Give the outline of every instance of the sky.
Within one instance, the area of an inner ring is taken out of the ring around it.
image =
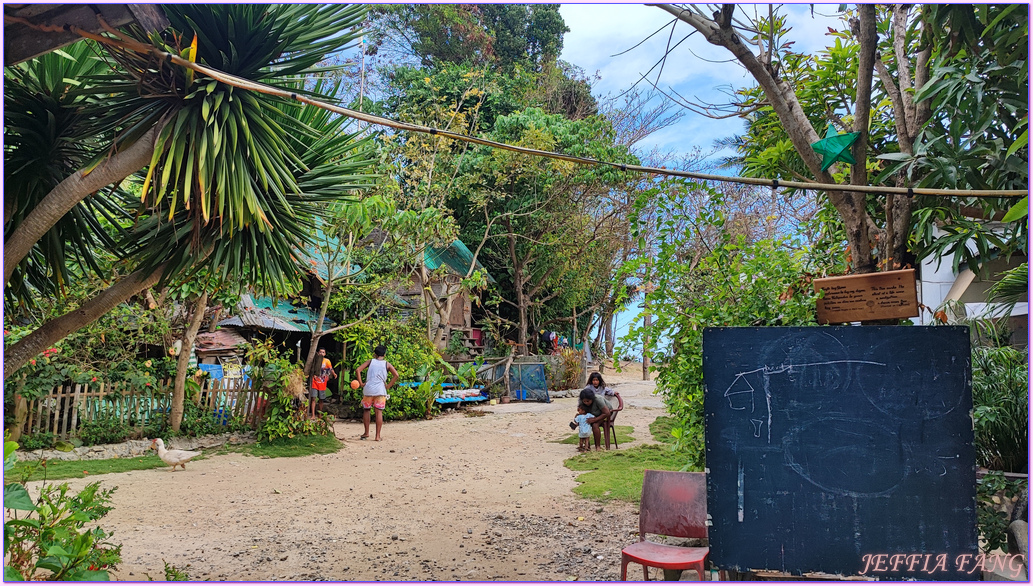
[[[669,27],[645,41],[650,35],[673,20],[673,16],[660,8],[637,4],[561,4],[559,11],[570,31],[565,34],[561,59],[582,68],[589,75],[598,74],[600,78],[593,87],[593,94],[598,98],[622,93],[649,71],[665,52],[671,32]],[[725,103],[730,89],[753,85],[752,77],[724,49],[710,44],[697,32],[671,52],[657,85],[666,92],[671,88],[684,97],[707,103]],[[737,118],[714,120],[688,111],[676,124],[651,136],[636,146],[647,151],[654,147],[687,154],[696,146],[710,153],[715,139],[731,136],[744,130],[743,122]],[[839,28],[840,22],[836,12],[837,5],[814,5],[813,17],[810,4],[782,5],[781,12],[787,15],[794,50],[810,53],[821,51],[831,39],[827,35],[828,27]],[[630,308],[617,316],[617,335],[625,335],[640,308]],[[751,17],[756,9],[767,13],[768,4],[737,4],[737,14],[745,10]],[[676,43],[693,29],[686,23],[678,22],[671,43]],[[640,88],[647,90],[652,87],[643,81]],[[656,69],[649,78],[656,81]]]
[[[561,4],[560,12],[570,30],[565,36],[561,59],[583,68],[588,75],[598,73],[601,79],[594,85],[593,92],[597,97],[624,92],[653,66],[664,54],[670,35],[669,27],[632,49],[655,31],[668,24],[674,18],[663,9],[639,4]],[[696,97],[705,102],[723,103],[728,100],[721,90],[752,85],[752,77],[722,48],[710,44],[697,32],[674,50],[665,65],[658,85],[667,92],[670,87],[686,98]],[[740,132],[744,127],[738,118],[714,120],[690,112],[676,125],[651,137],[651,144],[685,153],[694,145],[709,150],[714,140]],[[806,52],[818,52],[828,41],[827,26],[839,27],[838,17],[822,16],[835,14],[836,5],[815,5],[813,18],[808,4],[782,5],[792,29],[788,37],[795,42],[794,49]],[[673,44],[693,29],[686,23],[679,22],[675,28]],[[737,5],[737,11],[763,10],[766,15],[768,5]],[[643,81],[639,87],[647,91],[651,86]],[[655,80],[656,69],[649,78]]]

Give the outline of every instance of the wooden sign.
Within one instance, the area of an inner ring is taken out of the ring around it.
[[[825,324],[914,317],[919,315],[915,275],[913,269],[815,279],[815,291],[824,291],[823,299],[817,299],[817,315],[819,323]]]

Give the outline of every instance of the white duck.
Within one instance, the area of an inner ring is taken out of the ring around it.
[[[201,455],[201,452],[188,451],[175,449],[173,450],[167,450],[162,439],[158,438],[153,440],[150,448],[157,450],[159,458],[164,462],[172,467],[172,471],[175,471],[176,466],[181,466],[185,471],[185,463],[195,457]]]

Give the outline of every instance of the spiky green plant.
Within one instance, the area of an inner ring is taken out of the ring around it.
[[[978,464],[987,468],[1009,472],[1027,473],[1028,469],[1028,415],[1029,411],[1028,384],[1029,371],[1028,362],[1028,351],[1009,347],[974,347],[972,354],[972,385],[975,431],[975,442]]]

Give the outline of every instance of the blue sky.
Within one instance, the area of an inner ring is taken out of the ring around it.
[[[669,28],[651,38],[642,45],[620,56],[610,56],[629,49],[672,20],[672,16],[662,9],[638,4],[561,4],[560,12],[570,30],[565,36],[561,58],[584,69],[588,75],[598,73],[601,78],[594,87],[594,94],[599,97],[624,91],[649,70],[664,53],[669,37]],[[725,49],[709,44],[698,32],[674,50],[665,67],[658,86],[666,90],[669,86],[685,97],[696,97],[705,102],[727,102],[721,88],[752,86],[752,79],[745,70],[735,62],[729,62],[730,55]],[[728,136],[742,131],[742,122],[736,118],[713,120],[690,112],[677,124],[647,139],[651,144],[679,152],[688,152],[693,145],[708,150],[714,139]],[[792,29],[788,37],[795,42],[794,49],[806,52],[815,52],[823,48],[828,40],[827,27],[838,27],[838,18],[825,16],[835,14],[836,5],[815,5],[813,18],[808,4],[781,6]],[[673,41],[677,42],[691,30],[690,24],[678,22]],[[767,5],[737,5],[737,11],[763,10],[767,14]],[[642,81],[641,89],[650,89],[649,85]]]
[[[599,98],[624,91],[649,70],[665,51],[670,33],[669,27],[633,50],[627,51],[674,18],[663,9],[637,4],[561,4],[560,12],[570,30],[565,36],[561,58],[584,69],[587,74],[601,76],[592,91]],[[745,70],[734,61],[729,61],[730,55],[725,49],[709,44],[698,32],[676,48],[669,57],[658,85],[666,90],[669,86],[683,96],[707,103],[723,103],[728,99],[722,91],[752,85],[754,81]],[[677,153],[688,153],[696,146],[707,152],[711,150],[714,140],[740,133],[744,127],[739,118],[715,120],[690,112],[674,125],[651,136],[637,146],[645,151],[657,147]],[[788,36],[797,51],[813,53],[822,50],[831,39],[826,35],[828,27],[838,28],[840,24],[836,11],[837,5],[814,5],[813,17],[808,3],[781,6],[792,30]],[[617,334],[624,335],[640,310],[636,307],[617,315]],[[767,13],[768,4],[750,5],[737,5],[737,13],[745,11],[752,16],[755,10]],[[693,29],[686,23],[678,23],[672,42],[675,43]],[[651,87],[643,81],[642,90]],[[655,80],[655,72],[649,76]]]

